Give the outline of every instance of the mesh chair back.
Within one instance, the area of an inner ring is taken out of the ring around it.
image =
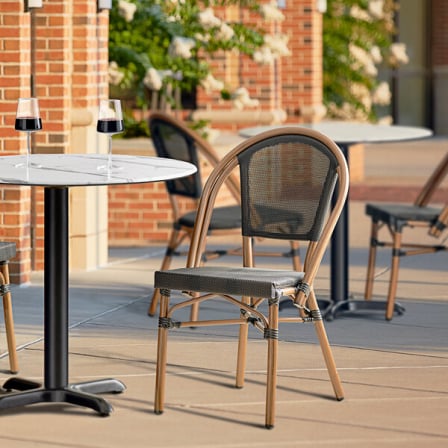
[[[159,157],[171,158],[188,162],[194,164],[197,168],[197,172],[189,176],[184,178],[166,181],[166,186],[169,194],[189,197],[197,200],[201,196],[202,190],[200,167],[198,160],[198,154],[194,138],[174,123],[158,117],[151,117],[149,121],[149,127],[156,152]]]
[[[318,140],[304,135],[279,135],[258,143],[239,155],[241,181],[242,225],[243,235],[282,239],[316,241],[320,238],[326,215],[330,207],[332,195],[336,184],[338,163],[332,151]]]

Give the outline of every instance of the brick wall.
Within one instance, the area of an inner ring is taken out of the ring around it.
[[[0,147],[0,155],[12,155],[26,152],[26,136],[15,131],[14,124],[18,98],[22,96],[30,96],[30,77],[31,67],[30,14],[23,13],[23,1],[0,1]],[[31,265],[30,232],[31,219],[30,212],[30,190],[25,188],[9,186],[0,188],[0,236],[1,240],[14,241],[17,245],[18,258],[12,262],[10,267],[11,277],[14,282],[28,282]]]
[[[26,153],[26,135],[14,131],[14,120],[18,97],[35,96],[39,98],[43,126],[43,130],[33,135],[33,152],[50,153],[83,152],[89,149],[84,147],[72,148],[72,113],[78,109],[96,108],[99,97],[108,97],[107,71],[108,63],[108,12],[97,13],[96,2],[91,0],[44,0],[42,8],[25,12],[23,0],[0,1],[0,138],[0,155]],[[18,283],[29,281],[31,269],[41,270],[43,266],[43,188],[15,187],[2,187],[0,191],[0,238],[17,243],[18,255],[11,265],[12,281]]]
[[[259,110],[284,110],[287,114],[287,121],[307,121],[314,118],[316,108],[322,104],[322,15],[316,11],[316,0],[290,0],[285,2],[285,7],[282,11],[286,17],[284,21],[275,23],[262,21],[259,16],[233,7],[221,11],[221,16],[231,20],[239,20],[263,29],[270,34],[282,33],[290,37],[288,46],[291,51],[291,56],[280,58],[274,65],[260,66],[244,56],[230,55],[216,57],[213,63],[215,77],[226,81],[233,89],[242,86],[248,89],[251,97],[260,100],[260,108],[255,108],[253,116],[257,118]],[[198,108],[208,110],[218,110],[229,111],[232,106],[228,101],[221,100],[217,93],[207,95],[204,91],[200,91],[198,97]],[[247,126],[249,123],[233,123],[231,118],[220,122],[214,121],[214,127],[237,130],[239,126]]]

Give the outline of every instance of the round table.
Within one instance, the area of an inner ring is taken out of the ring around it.
[[[290,124],[281,125],[282,127],[293,126],[299,126],[314,129],[332,139],[340,147],[348,162],[348,149],[350,145],[366,143],[380,143],[416,140],[432,136],[432,131],[426,128],[394,125],[382,125],[344,121],[323,121],[316,123]],[[347,311],[353,311],[357,309],[384,309],[385,302],[358,300],[349,300],[348,276],[349,256],[348,220],[349,206],[347,201],[332,236],[331,245],[331,288],[330,292],[332,305],[326,311],[327,318],[334,318],[337,312]],[[276,126],[259,126],[241,129],[240,135],[248,138],[265,131],[280,127]],[[403,308],[396,303],[396,311],[402,314]]]
[[[109,164],[107,156],[92,154],[80,154],[72,155],[58,154],[49,155],[13,156],[0,156],[0,184],[44,187],[44,231],[45,241],[44,302],[44,385],[20,378],[11,378],[4,383],[4,389],[20,391],[0,396],[0,409],[9,408],[43,402],[69,403],[93,409],[102,415],[107,415],[113,410],[108,401],[94,394],[106,392],[121,392],[126,388],[119,380],[107,379],[75,384],[68,384],[68,313],[69,279],[68,264],[69,208],[68,193],[69,187],[146,183],[178,178],[190,175],[196,172],[196,167],[191,164],[176,160],[152,157],[113,156],[112,169],[99,169]]]

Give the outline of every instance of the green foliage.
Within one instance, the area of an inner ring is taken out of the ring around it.
[[[369,0],[327,0],[327,11],[324,15],[323,28],[323,68],[324,102],[328,109],[342,108],[349,103],[353,109],[358,110],[370,120],[376,120],[376,115],[374,107],[369,107],[369,102],[363,101],[363,97],[352,87],[359,86],[365,91],[371,92],[378,84],[377,76],[365,69],[359,59],[351,50],[353,46],[365,51],[366,56],[370,53],[373,47],[377,47],[383,56],[387,53],[392,43],[394,31],[393,24],[393,14],[396,6],[394,0],[385,0],[384,5],[385,14],[381,17],[374,17],[369,11]],[[357,8],[357,14],[353,13],[353,7]]]
[[[138,6],[132,20],[127,21],[120,11],[118,0],[113,0],[113,5],[110,15],[109,44],[109,60],[117,63],[125,76],[119,86],[124,89],[131,88],[135,91],[138,105],[143,106],[145,99],[143,80],[148,69],[152,67],[157,70],[169,70],[175,74],[180,72],[182,77],[174,76],[163,81],[186,91],[193,91],[210,72],[208,61],[213,58],[214,54],[223,51],[239,50],[241,53],[250,55],[264,43],[262,31],[244,26],[239,23],[228,23],[234,33],[230,39],[221,38],[215,29],[205,30],[198,19],[198,14],[211,4],[239,4],[254,9],[259,6],[252,0],[222,0],[218,2],[191,0],[176,2],[157,0],[128,0],[128,3],[133,3]],[[195,39],[195,44],[191,50],[191,58],[174,57],[169,51],[170,45],[175,37],[179,37]],[[197,39],[199,35],[208,37],[204,40]]]

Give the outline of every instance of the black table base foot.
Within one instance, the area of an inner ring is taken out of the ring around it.
[[[348,299],[350,300],[345,300],[334,303],[330,309],[325,316],[326,320],[330,321],[337,317],[337,315],[341,314],[345,312],[365,311],[381,311],[385,313],[386,309],[386,301],[362,300]],[[400,303],[394,303],[394,311],[397,315],[401,315],[405,313],[405,309]]]
[[[3,389],[9,392],[15,390],[20,391],[24,391],[41,388],[42,384],[34,381],[25,379],[18,377],[14,377],[7,380],[3,385]]]
[[[92,394],[111,393],[122,393],[127,387],[120,381],[112,378],[108,379],[104,379],[72,384],[68,386],[68,389]],[[3,385],[3,389],[7,391],[24,391],[41,388],[43,384],[22,378],[15,377],[7,380]]]
[[[75,390],[69,387],[60,389],[34,389],[5,395],[0,398],[0,410],[41,403],[66,403],[85,407],[93,409],[102,416],[107,416],[112,412],[113,408],[106,400],[98,396]]]
[[[104,379],[80,383],[72,384],[68,387],[72,390],[83,392],[91,394],[114,393],[120,393],[124,391],[126,387],[121,381],[111,378],[109,379]]]

